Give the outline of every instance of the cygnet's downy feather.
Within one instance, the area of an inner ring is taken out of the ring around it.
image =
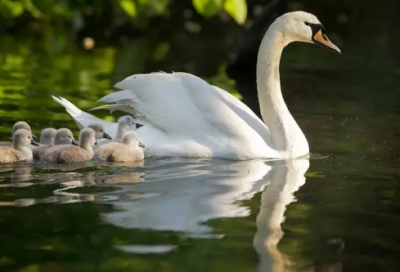
[[[67,145],[56,146],[49,149],[44,154],[41,158],[41,162],[45,163],[62,164],[88,161],[92,159],[94,154],[93,145],[97,144],[96,143],[95,132],[92,128],[84,128],[80,133],[79,146]]]
[[[112,162],[132,162],[139,161],[144,159],[144,154],[143,150],[140,146],[140,142],[137,134],[133,131],[129,131],[124,133],[122,138],[121,143],[117,142],[112,142],[103,144],[103,145],[96,149],[94,159],[97,160]]]
[[[29,145],[39,145],[33,138],[31,132],[25,129],[17,129],[13,135],[13,143],[12,147],[0,147],[0,163],[10,163],[20,161],[31,161],[33,157],[32,151]]]

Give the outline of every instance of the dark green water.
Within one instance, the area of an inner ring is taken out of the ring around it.
[[[28,164],[0,166],[0,270],[25,272],[80,271],[327,271],[399,271],[400,215],[399,139],[400,131],[398,83],[384,40],[372,39],[369,45],[361,46],[355,41],[344,48],[342,56],[336,56],[316,46],[294,45],[285,50],[282,65],[282,80],[284,95],[292,112],[307,136],[314,159],[282,162],[247,162],[171,160],[146,160],[144,165],[87,164],[62,167],[46,167]],[[67,113],[51,99],[50,94],[65,96],[84,110],[96,106],[96,100],[111,91],[114,83],[132,73],[163,69],[192,71],[233,92],[235,84],[224,73],[224,61],[228,52],[219,55],[227,46],[223,41],[213,51],[218,56],[210,60],[195,50],[183,55],[177,48],[179,37],[174,40],[175,44],[155,43],[138,39],[119,48],[108,47],[85,52],[74,47],[63,51],[47,50],[45,46],[5,38],[0,47],[0,140],[9,140],[13,123],[18,120],[27,120],[37,135],[43,127],[70,127],[77,134],[76,126]],[[207,43],[199,44],[194,40],[189,49],[211,50]],[[98,116],[114,120],[116,116],[107,116],[107,112],[97,112]]]

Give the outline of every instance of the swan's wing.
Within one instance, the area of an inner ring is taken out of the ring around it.
[[[103,120],[83,111],[66,99],[61,97],[59,98],[52,96],[53,99],[64,107],[67,112],[69,113],[76,123],[80,130],[84,128],[93,123],[97,122],[102,124],[106,132],[114,139],[117,133],[118,124],[116,123],[111,122]]]
[[[251,127],[260,134],[262,138],[266,140],[271,139],[270,133],[269,129],[259,117],[245,104],[237,98],[224,90],[216,86],[212,85],[219,93],[226,102],[229,107],[237,114]]]
[[[203,80],[193,75],[185,73],[153,73],[149,74],[139,74],[133,75],[116,84],[115,87],[123,90],[107,95],[98,101],[113,104],[102,107],[122,110],[129,105],[138,119],[143,119],[156,126],[168,134],[179,136],[186,135],[194,138],[205,133],[209,136],[213,137],[228,136],[228,138],[238,138],[247,139],[251,137],[253,141],[261,141],[265,143],[261,138],[259,133],[253,129],[247,121],[255,117],[248,114],[249,109],[242,103],[227,93],[223,95],[216,89]],[[268,134],[268,129],[264,127],[264,134]]]

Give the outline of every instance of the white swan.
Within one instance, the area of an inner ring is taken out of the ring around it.
[[[300,11],[283,14],[271,24],[263,39],[259,49],[257,65],[257,83],[261,114],[265,124],[242,102],[223,90],[193,75],[185,73],[157,73],[132,75],[114,86],[122,90],[103,97],[98,101],[111,104],[95,108],[100,109],[120,110],[133,114],[144,126],[136,131],[146,147],[146,156],[154,156],[215,157],[242,160],[261,158],[274,158],[283,159],[300,157],[309,153],[309,146],[304,134],[290,113],[282,96],[280,83],[279,64],[283,48],[290,43],[295,41],[318,44],[340,53],[340,49],[327,38],[325,29],[317,18],[312,14]],[[95,117],[78,109],[81,113],[72,115],[77,122],[83,123]],[[115,136],[116,124],[102,123],[108,133]],[[71,111],[62,103],[69,113]]]

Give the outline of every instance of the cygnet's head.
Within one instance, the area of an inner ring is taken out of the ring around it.
[[[81,130],[79,138],[79,146],[84,146],[88,144],[93,147],[96,143],[96,135],[95,131],[91,128],[86,128],[82,130]]]
[[[36,135],[33,134],[30,126],[27,122],[23,121],[20,121],[16,122],[13,126],[12,135],[14,135],[15,131],[17,131],[19,129],[24,129],[31,133],[32,137],[36,142],[37,140],[37,139]]]
[[[55,136],[57,132],[57,130],[53,128],[46,128],[42,130],[40,137],[40,144],[51,145],[53,145],[54,144]]]
[[[124,144],[131,146],[138,147],[145,147],[145,145],[139,141],[139,138],[137,134],[133,131],[128,131],[123,134],[121,142]]]
[[[143,126],[142,124],[137,123],[135,119],[131,116],[127,115],[125,116],[123,116],[118,119],[118,126],[120,130],[125,131],[131,130],[135,130]]]
[[[72,133],[71,130],[70,130],[66,128],[60,128],[62,129],[58,129],[55,138],[55,145],[68,145],[70,144],[77,145],[79,144],[75,141]]]
[[[88,128],[91,128],[95,131],[96,135],[96,139],[102,139],[104,138],[112,140],[112,137],[107,134],[104,130],[104,128],[102,124],[100,123],[93,123],[89,125]]]
[[[33,138],[31,134],[28,130],[24,129],[18,129],[14,132],[13,139],[13,145],[16,146],[28,146],[32,144],[33,145],[37,146],[39,145]]]
[[[274,23],[271,25],[270,29],[280,32],[287,43],[296,41],[317,44],[333,51],[339,53],[341,52],[339,48],[328,39],[327,33],[325,28],[315,15],[306,12],[300,11],[295,11],[286,13],[276,19]]]

